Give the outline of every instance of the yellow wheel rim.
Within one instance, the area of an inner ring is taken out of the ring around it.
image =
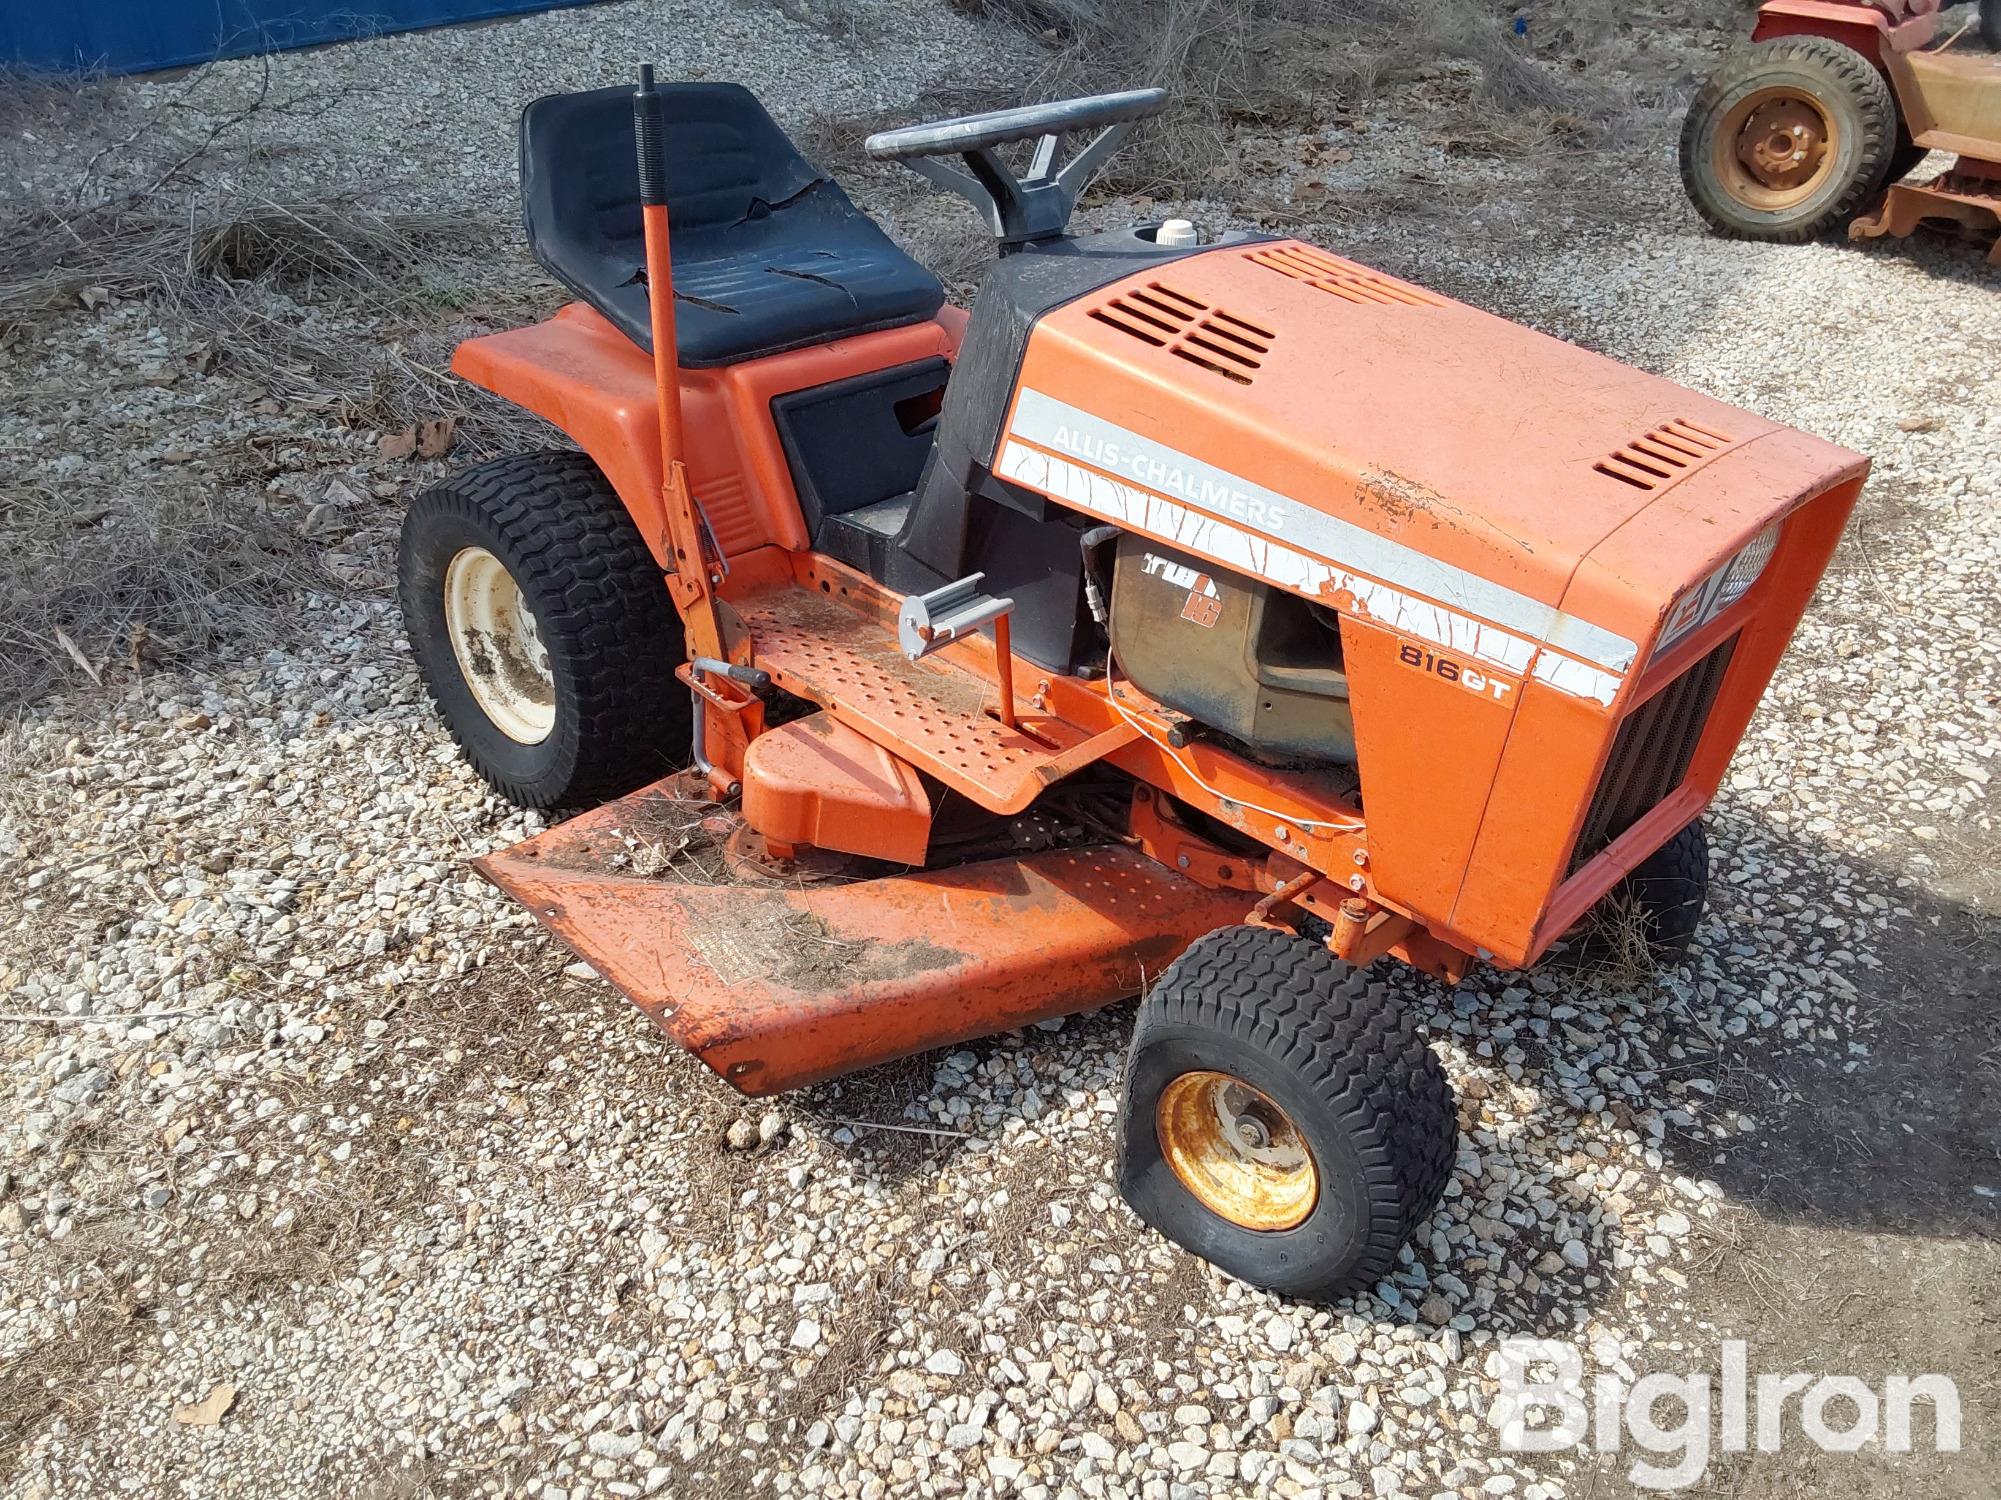
[[[1285,1111],[1264,1093],[1235,1075],[1217,1071],[1194,1071],[1174,1077],[1162,1092],[1156,1111],[1156,1130],[1163,1157],[1187,1190],[1216,1215],[1247,1230],[1272,1232],[1294,1228],[1309,1216],[1318,1200],[1318,1172],[1302,1133]]]
[[[1820,102],[1790,87],[1774,86],[1749,93],[1731,107],[1716,132],[1712,165],[1719,180],[1733,198],[1751,208],[1771,212],[1783,211],[1807,200],[1823,186],[1834,169],[1841,146],[1840,126]]]

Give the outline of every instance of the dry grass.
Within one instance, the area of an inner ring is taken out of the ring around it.
[[[507,258],[514,236],[492,221],[384,207],[356,190],[304,202],[240,194],[118,199],[77,212],[38,202],[0,233],[0,340],[9,327],[79,307],[143,298],[157,306],[181,342],[257,385],[288,408],[328,413],[347,426],[397,427],[451,414],[490,425],[499,415],[444,371],[452,341],[449,325],[461,319],[497,322],[517,317],[545,288],[524,257]],[[355,322],[366,322],[372,337],[355,338]]]
[[[1621,887],[1608,894],[1594,909],[1584,929],[1570,939],[1572,959],[1578,967],[1615,993],[1645,994],[1655,989],[1663,957],[1654,945],[1651,919],[1637,897]]]
[[[141,495],[94,492],[80,509],[77,490],[54,479],[22,474],[11,462],[0,463],[0,702],[26,702],[61,683],[103,678],[121,668],[134,672],[208,648],[233,633],[276,631],[279,606],[297,589],[331,582],[303,547],[250,506],[189,481]]]
[[[384,212],[353,192],[322,201],[287,204],[260,197],[198,196],[183,203],[161,196],[114,200],[83,209],[33,201],[0,232],[0,319],[11,320],[79,305],[150,296],[182,301],[206,284],[266,282],[310,297],[324,284],[329,292],[361,286],[380,292],[397,286],[449,250],[456,250],[477,228],[456,215]]]
[[[837,1416],[851,1393],[866,1386],[878,1374],[881,1361],[907,1310],[898,1305],[901,1293],[887,1268],[875,1267],[862,1278],[843,1287],[840,1318],[823,1348],[815,1352],[811,1369],[782,1399],[779,1414],[808,1424],[815,1418]]]
[[[1229,161],[1232,134],[1243,129],[1294,130],[1343,110],[1361,110],[1383,89],[1434,74],[1441,63],[1465,64],[1475,76],[1466,98],[1440,125],[1455,136],[1494,150],[1523,150],[1556,134],[1573,134],[1608,111],[1597,91],[1539,62],[1501,19],[1473,0],[958,0],[964,7],[1014,23],[1048,47],[1047,62],[1023,89],[1023,97],[1051,98],[1151,84],[1169,89],[1170,108],[1138,130],[1103,180],[1112,192],[1180,197],[1240,195]]]
[[[14,1477],[21,1449],[48,1421],[60,1418],[77,1430],[86,1430],[103,1403],[104,1373],[120,1364],[137,1342],[141,1331],[138,1309],[124,1289],[96,1298],[56,1335],[33,1345],[0,1364],[0,1482]]]
[[[342,429],[397,431],[437,417],[458,418],[458,458],[549,443],[547,427],[447,374],[452,344],[466,330],[521,321],[544,287],[503,224],[403,208],[387,192],[337,185],[309,196],[257,188],[261,118],[314,106],[312,96],[273,102],[266,75],[223,85],[204,69],[145,109],[124,89],[0,74],[0,268],[0,355],[12,368],[7,407],[15,432],[0,448],[0,705],[31,702],[50,691],[198,658],[231,643],[256,651],[282,642],[300,590],[348,588],[381,570],[346,556],[330,571],[322,542],[301,533],[303,471],[351,466],[366,446],[343,438]],[[137,374],[90,351],[129,352],[148,323],[159,328],[170,357]],[[128,330],[103,339],[92,325],[124,316]],[[146,324],[123,313],[143,303]]]

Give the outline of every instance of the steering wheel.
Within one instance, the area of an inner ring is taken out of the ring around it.
[[[1079,196],[1113,153],[1129,123],[1157,113],[1168,100],[1164,89],[1148,88],[989,112],[880,132],[867,137],[864,148],[872,158],[902,162],[934,183],[969,200],[982,212],[1004,250],[1063,233]],[[1018,177],[994,148],[1008,143],[1033,140],[1037,143],[1028,172]],[[1065,137],[1071,132],[1098,127],[1100,132],[1066,162],[1062,159]],[[938,159],[957,155],[963,167]]]

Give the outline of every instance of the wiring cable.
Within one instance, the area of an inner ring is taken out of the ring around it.
[[[1106,667],[1107,700],[1125,721],[1160,751],[1168,756],[1195,785],[1210,796],[1295,827],[1327,829],[1337,832],[1360,833],[1365,831],[1366,823],[1358,818],[1335,821],[1310,819],[1272,809],[1219,790],[1202,777],[1174,747],[1154,735],[1150,728],[1120,702],[1116,693],[1117,680],[1112,660],[1108,653]]]

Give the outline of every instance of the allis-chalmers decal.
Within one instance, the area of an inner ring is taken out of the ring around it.
[[[1135,440],[1122,442],[1059,421],[1048,441],[1052,447],[1065,451],[1109,472],[1128,474],[1143,485],[1163,493],[1180,496],[1213,513],[1227,515],[1275,536],[1283,532],[1286,517],[1282,508],[1229,482],[1219,471],[1194,464],[1178,455],[1169,456],[1145,450]]]
[[[1144,575],[1159,577],[1173,586],[1186,589],[1188,594],[1180,613],[1181,618],[1206,628],[1213,628],[1220,617],[1222,606],[1220,595],[1210,577],[1184,565],[1148,552],[1144,555],[1142,567]]]
[[[1490,672],[1439,654],[1426,647],[1407,641],[1399,641],[1398,658],[1402,664],[1457,684],[1475,694],[1499,702],[1506,702],[1517,684]]]

